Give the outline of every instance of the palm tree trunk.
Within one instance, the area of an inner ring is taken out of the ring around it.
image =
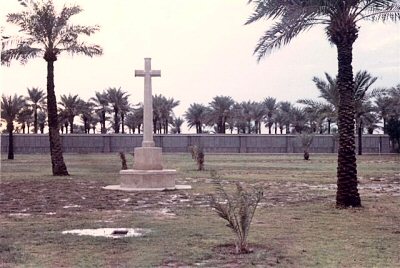
[[[119,115],[118,117],[119,110],[116,108],[114,108],[114,131],[117,135],[119,132]]]
[[[14,159],[14,155],[13,132],[14,127],[13,126],[13,122],[11,122],[7,124],[7,129],[9,133],[8,151],[8,158],[9,160],[13,160]]]
[[[57,105],[55,93],[54,88],[54,60],[50,60],[46,59],[47,63],[47,94],[48,116],[49,136],[52,167],[52,172],[54,176],[64,176],[69,175],[63,158],[61,142],[59,133],[58,124],[57,109]]]
[[[122,130],[122,134],[126,133],[125,132],[124,127],[125,129],[124,120],[124,113],[121,113],[121,120]]]
[[[37,112],[37,108],[35,104],[34,109],[34,133],[37,134],[38,130],[38,123],[37,116],[38,118]]]
[[[332,133],[331,132],[331,119],[328,119],[328,134]]]
[[[101,129],[101,133],[104,134],[106,133],[106,112],[104,111],[102,111],[102,116]]]
[[[72,119],[69,120],[70,130],[70,134],[71,134],[75,133],[73,131],[73,122],[74,120],[72,116]]]
[[[361,206],[361,202],[357,187],[357,169],[355,153],[355,138],[354,127],[355,113],[354,90],[352,63],[352,42],[345,37],[343,41],[337,44],[338,58],[338,75],[337,84],[339,92],[338,126],[339,132],[338,164],[337,173],[337,184],[336,205],[339,207],[348,207],[350,206],[357,207]]]

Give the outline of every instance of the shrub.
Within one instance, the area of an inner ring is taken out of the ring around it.
[[[304,153],[303,155],[304,159],[305,160],[309,160],[309,149],[313,141],[314,135],[309,133],[304,132],[304,133],[298,135],[298,139],[300,140]]]
[[[248,245],[247,240],[249,233],[252,220],[256,209],[263,195],[263,191],[258,189],[253,188],[251,191],[246,190],[241,183],[237,182],[236,185],[236,191],[232,194],[227,193],[221,183],[219,176],[214,172],[211,173],[212,178],[216,187],[216,193],[211,196],[210,206],[217,212],[217,215],[228,222],[227,226],[233,231],[236,236],[235,246],[236,246],[236,254],[250,253],[251,251]]]
[[[122,166],[121,168],[122,170],[126,170],[128,169],[127,165],[126,156],[125,158],[125,153],[123,152],[119,152],[119,154],[121,161]]]
[[[196,162],[198,167],[199,172],[200,171],[204,170],[204,161],[205,157],[204,150],[202,146],[198,146],[194,145],[193,146],[189,146],[189,150],[192,156],[192,160],[193,158]]]

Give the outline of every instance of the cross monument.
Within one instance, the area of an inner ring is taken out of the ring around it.
[[[152,93],[152,88],[151,81],[152,77],[161,77],[161,70],[151,70],[151,58],[145,58],[145,70],[135,70],[135,77],[144,77],[144,101],[143,136],[142,147],[136,147],[134,150],[134,160],[133,169],[123,170],[120,171],[120,185],[111,185],[104,187],[106,189],[128,191],[158,191],[168,189],[191,189],[191,185],[175,185],[175,179],[177,174],[176,170],[168,169],[163,169],[162,162],[162,148],[156,147],[153,138],[153,116]]]
[[[135,70],[135,77],[144,77],[144,118],[143,122],[144,126],[143,133],[143,138],[142,147],[154,147],[155,145],[153,138],[153,116],[152,93],[152,88],[151,77],[161,77],[161,70],[151,70],[151,58],[145,58],[145,70]]]

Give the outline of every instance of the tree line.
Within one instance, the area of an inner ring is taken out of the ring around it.
[[[314,77],[313,81],[319,92],[319,100],[301,99],[294,103],[286,101],[279,101],[272,97],[267,97],[262,101],[248,101],[238,102],[229,96],[215,96],[209,104],[191,103],[182,117],[176,117],[173,110],[180,104],[179,100],[161,95],[153,95],[153,125],[154,133],[173,134],[182,134],[182,126],[186,120],[189,129],[195,129],[196,133],[262,134],[262,125],[266,130],[266,134],[281,134],[308,133],[329,134],[337,132],[337,127],[339,95],[336,79],[326,73],[324,78]],[[129,102],[127,93],[120,88],[111,87],[101,91],[96,91],[94,96],[85,101],[77,95],[61,95],[58,104],[58,120],[60,132],[64,134],[81,133],[105,133],[140,134],[143,126],[143,103],[133,104]],[[388,122],[399,120],[400,112],[400,84],[391,88],[371,88],[377,78],[365,71],[358,71],[355,77],[355,122],[358,135],[365,133],[373,134],[375,130],[380,129],[387,134]],[[27,96],[14,96],[14,104],[10,101],[10,96],[3,96],[2,107],[7,103],[15,106],[15,115],[4,114],[3,119],[9,118],[19,124],[13,131],[17,133],[44,133],[44,129],[47,124],[47,109],[45,92],[38,88],[27,88]],[[80,120],[80,125],[76,119]]]

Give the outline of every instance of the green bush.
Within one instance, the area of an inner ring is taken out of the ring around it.
[[[236,184],[236,191],[232,194],[228,194],[225,190],[221,183],[219,176],[214,171],[211,175],[216,187],[216,193],[212,195],[210,205],[217,213],[217,215],[228,222],[227,226],[231,229],[236,236],[235,246],[236,246],[236,254],[250,253],[251,251],[248,245],[247,240],[249,233],[252,220],[258,205],[263,196],[263,191],[258,189],[253,188],[251,191],[246,190],[242,184],[238,182]]]

